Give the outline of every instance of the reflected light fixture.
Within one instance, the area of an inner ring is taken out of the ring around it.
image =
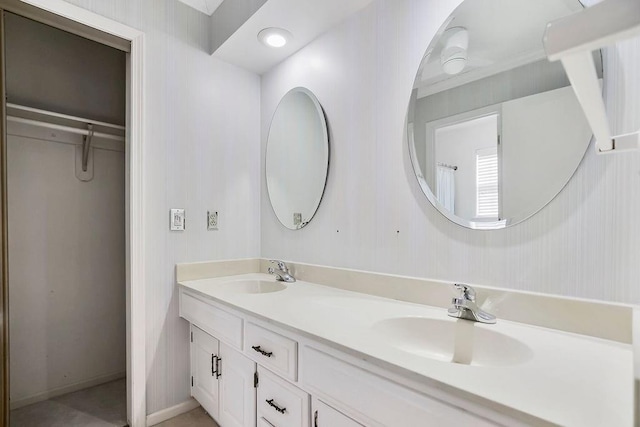
[[[463,27],[454,27],[445,31],[444,36],[445,39],[443,48],[441,52],[440,59],[442,69],[446,74],[453,75],[458,74],[463,71],[466,65],[468,56],[468,52],[467,52],[469,40],[468,30]]]
[[[271,27],[261,30],[258,34],[258,39],[264,44],[269,47],[279,48],[285,46],[292,37],[292,34],[286,30],[281,28]]]

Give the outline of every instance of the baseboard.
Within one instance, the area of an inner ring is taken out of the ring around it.
[[[42,401],[51,399],[65,394],[70,393],[102,384],[124,378],[126,377],[126,372],[116,372],[118,373],[107,374],[92,378],[88,380],[79,382],[49,390],[27,397],[10,401],[10,411]]]
[[[191,398],[188,400],[183,402],[176,405],[153,413],[148,415],[146,419],[148,427],[153,426],[199,407],[200,405],[195,399]]]

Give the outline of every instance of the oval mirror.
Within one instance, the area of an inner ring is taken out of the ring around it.
[[[323,195],[328,172],[329,160],[329,149],[328,132],[322,107],[312,92],[304,88],[294,88],[283,97],[276,110],[272,120],[269,132],[266,151],[266,180],[269,198],[273,209],[279,221],[286,227],[293,230],[302,228],[312,219],[317,210]]]
[[[499,229],[525,220],[550,202],[568,182],[583,158],[592,136],[590,129],[560,62],[548,62],[542,42],[547,23],[581,10],[584,6],[577,0],[464,0],[444,23],[428,47],[415,78],[407,115],[407,137],[414,171],[425,195],[440,212],[453,222],[473,229]],[[594,57],[599,76],[602,80],[602,59],[599,51]]]

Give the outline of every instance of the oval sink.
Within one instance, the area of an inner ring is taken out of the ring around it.
[[[403,351],[435,360],[477,366],[507,366],[523,363],[532,358],[533,352],[527,345],[518,340],[496,331],[489,330],[492,326],[480,325],[476,323],[464,320],[443,320],[419,317],[403,317],[382,320],[373,325],[374,330],[382,336],[385,342]]]
[[[288,287],[284,283],[280,282],[257,280],[238,280],[221,285],[225,291],[236,293],[249,294],[262,294],[282,291]]]

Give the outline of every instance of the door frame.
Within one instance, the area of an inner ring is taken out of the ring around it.
[[[130,427],[146,427],[146,333],[144,250],[144,207],[143,202],[144,180],[143,174],[144,124],[144,54],[145,38],[143,32],[61,0],[19,0],[24,3],[129,41],[132,47],[127,57],[126,136],[125,159],[126,187],[125,205],[126,215],[126,307],[127,415]],[[8,425],[9,411],[9,397],[8,294],[6,166],[6,135],[3,136],[0,180],[2,184],[2,305],[2,371],[2,400],[0,407],[0,424]],[[4,103],[1,107],[3,134],[6,134]]]

